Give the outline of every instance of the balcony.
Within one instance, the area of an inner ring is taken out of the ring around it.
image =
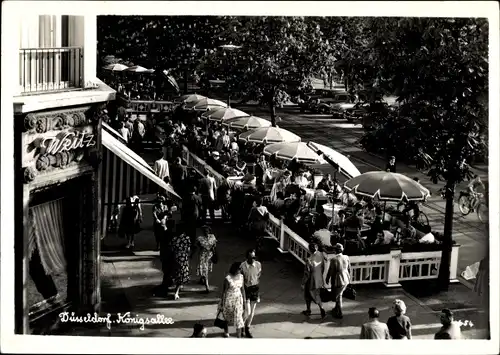
[[[22,95],[37,94],[69,90],[72,89],[79,89],[84,86],[83,77],[83,68],[84,64],[82,47],[62,47],[60,48],[24,48],[19,50],[20,80],[20,91]]]

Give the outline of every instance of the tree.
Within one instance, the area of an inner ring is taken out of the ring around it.
[[[438,281],[441,290],[446,290],[449,284],[455,188],[457,184],[471,177],[470,164],[477,152],[486,148],[487,122],[488,62],[488,24],[485,19],[403,18],[378,18],[370,21],[372,55],[367,63],[378,69],[375,76],[381,88],[387,92],[396,92],[401,102],[400,110],[376,121],[374,130],[367,133],[362,141],[365,147],[375,140],[391,154],[412,157],[416,161],[430,166],[429,175],[435,183],[440,179],[446,182],[446,200],[443,251]]]
[[[211,68],[214,74],[225,78],[232,92],[255,98],[269,107],[272,125],[276,125],[275,107],[281,105],[289,99],[287,92],[289,86],[299,86],[333,62],[330,52],[331,44],[325,37],[321,30],[320,20],[316,18],[288,17],[225,17],[222,21],[223,30],[219,36],[223,43],[243,46],[236,52],[226,52],[219,50],[214,50],[204,62],[204,68]]]
[[[107,55],[113,55],[121,58],[125,61],[146,67],[155,69],[158,75],[165,69],[170,69],[173,74],[184,78],[184,86],[186,91],[189,73],[194,74],[198,68],[201,58],[206,55],[208,50],[212,48],[216,35],[222,31],[217,17],[203,16],[98,16],[98,51],[99,55],[98,62]]]

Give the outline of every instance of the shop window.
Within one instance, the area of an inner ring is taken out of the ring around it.
[[[66,302],[68,281],[65,246],[64,210],[63,206],[64,198],[56,200],[37,205],[30,208],[28,225],[29,231],[28,247],[29,251],[29,266],[26,290],[27,301],[30,308],[30,314],[42,313],[56,305]]]

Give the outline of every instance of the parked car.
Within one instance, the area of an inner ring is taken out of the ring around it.
[[[342,102],[340,103],[336,103],[332,105],[332,117],[336,119],[340,119],[345,118],[345,112],[348,110],[353,108],[356,104],[357,103],[347,102]]]
[[[360,102],[356,104],[351,108],[347,108],[344,112],[344,116],[348,122],[353,123],[360,123],[364,122],[365,118],[369,117],[374,113],[382,113],[386,112],[391,109],[389,105],[382,101],[377,101],[375,102]]]

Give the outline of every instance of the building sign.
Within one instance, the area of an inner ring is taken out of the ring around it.
[[[67,132],[61,133],[54,137],[48,137],[43,139],[41,143],[40,147],[45,149],[45,153],[54,155],[59,153],[76,149],[83,149],[90,148],[96,145],[96,141],[94,135],[86,132],[72,131],[74,132]]]

